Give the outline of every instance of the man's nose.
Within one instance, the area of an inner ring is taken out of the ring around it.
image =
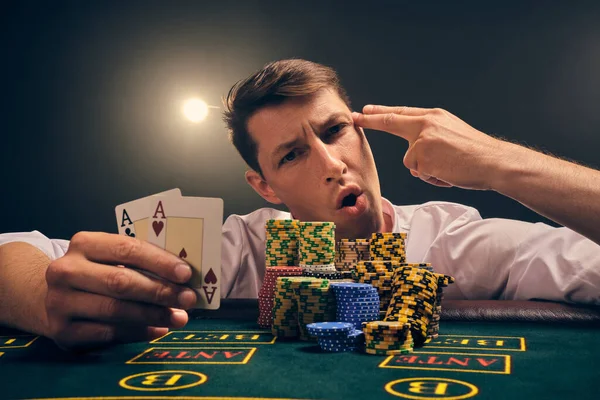
[[[340,179],[347,171],[347,166],[333,146],[321,142],[317,146],[316,153],[322,166],[323,176],[326,183],[334,182]]]

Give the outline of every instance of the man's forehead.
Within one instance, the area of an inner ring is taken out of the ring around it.
[[[248,129],[254,140],[258,144],[259,150],[277,146],[281,142],[296,137],[303,132],[303,124],[309,123],[315,130],[336,114],[345,113],[349,115],[350,111],[346,105],[336,94],[329,91],[323,91],[311,96],[291,98],[280,104],[266,106],[255,113],[248,121]]]

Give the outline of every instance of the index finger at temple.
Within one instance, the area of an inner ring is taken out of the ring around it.
[[[132,266],[151,272],[161,277],[176,283],[186,283],[191,277],[192,272],[189,265],[174,255],[162,249],[147,242],[125,236],[102,233],[89,233],[82,237],[74,236],[71,243],[81,246],[86,256],[89,260],[102,263],[121,264]]]
[[[372,105],[365,105],[363,108],[363,114],[379,114],[392,113],[400,115],[411,116],[421,116],[426,114],[431,111],[430,109],[413,107],[403,106],[394,106]]]
[[[391,133],[401,137],[411,142],[418,136],[422,129],[423,121],[421,117],[404,116],[393,113],[378,114],[372,115],[367,114],[353,113],[354,122],[358,125],[365,128],[383,131]]]

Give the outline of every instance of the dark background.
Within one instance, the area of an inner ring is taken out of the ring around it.
[[[368,103],[444,108],[481,130],[598,168],[600,116],[600,2],[351,1],[144,1],[4,2],[0,9],[1,142],[0,146],[1,206],[0,232],[39,230],[52,237],[68,238],[78,230],[116,231],[114,208],[117,204],[177,186],[188,196],[223,197],[226,215],[247,213],[267,205],[243,180],[245,165],[228,141],[219,110],[198,126],[183,119],[180,106],[186,98],[198,96],[215,106],[234,83],[272,60],[298,56],[335,67],[358,110]],[[410,176],[401,162],[407,147],[405,140],[373,131],[368,135],[379,169],[383,195],[396,204],[414,204],[437,199],[476,206],[483,216],[548,222],[516,202],[496,193],[436,188]]]

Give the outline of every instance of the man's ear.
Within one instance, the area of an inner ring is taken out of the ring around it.
[[[263,178],[260,174],[253,170],[248,170],[245,174],[245,178],[249,185],[263,198],[267,201],[273,204],[281,204],[282,202],[277,196],[267,182]]]

